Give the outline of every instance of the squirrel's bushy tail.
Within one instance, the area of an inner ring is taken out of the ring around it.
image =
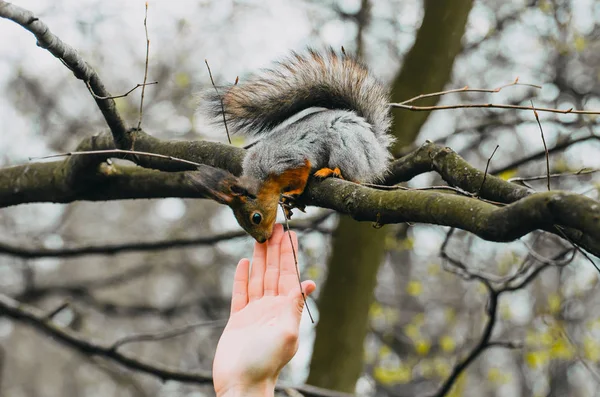
[[[355,59],[345,54],[338,55],[332,50],[322,54],[309,49],[305,54],[293,53],[290,57],[276,63],[275,67],[266,70],[246,82],[219,89],[219,93],[211,92],[204,95],[202,107],[222,122],[224,113],[228,126],[235,131],[240,131],[250,134],[258,134],[273,128],[293,115],[305,109],[313,107],[322,107],[332,109],[352,110],[373,126],[373,132],[386,147],[390,145],[393,139],[387,134],[391,121],[389,112],[387,91],[381,83],[372,76],[364,65]]]

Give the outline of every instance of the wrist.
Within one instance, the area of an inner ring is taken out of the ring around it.
[[[220,390],[216,390],[216,396],[219,397],[274,397],[275,382],[265,380],[259,383],[245,384],[236,384],[229,387],[224,387]]]

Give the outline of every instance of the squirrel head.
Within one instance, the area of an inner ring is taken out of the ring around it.
[[[276,219],[279,204],[282,194],[291,195],[299,195],[304,191],[311,169],[311,163],[306,159],[302,166],[288,169],[278,174],[270,174],[263,179],[246,176],[241,177],[239,186],[231,189],[234,195],[233,200],[229,203],[240,226],[256,240],[260,243],[267,241],[271,236]]]
[[[255,195],[252,188],[246,188],[240,191],[233,201],[229,205],[233,212],[240,226],[258,242],[263,243],[271,237],[276,219],[280,196],[279,192],[272,191],[268,185],[263,185]]]

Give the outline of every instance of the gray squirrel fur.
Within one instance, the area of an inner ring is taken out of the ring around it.
[[[303,166],[306,160],[310,161],[313,172],[322,168],[340,169],[344,179],[359,182],[374,182],[382,179],[387,170],[391,156],[389,149],[394,140],[388,132],[391,122],[389,113],[387,89],[373,77],[365,66],[355,59],[344,54],[339,55],[332,51],[321,54],[313,50],[309,50],[304,54],[295,53],[244,83],[221,88],[218,94],[213,90],[202,95],[201,110],[214,117],[215,122],[223,122],[223,116],[230,130],[257,137],[256,141],[249,146],[243,162],[243,177],[259,184],[271,175],[278,175],[286,170]]]

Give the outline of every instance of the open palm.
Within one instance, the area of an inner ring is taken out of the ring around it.
[[[257,396],[272,395],[277,376],[283,367],[294,355],[298,346],[298,336],[300,321],[304,304],[298,282],[292,247],[289,237],[281,225],[276,225],[272,237],[264,244],[255,243],[252,267],[249,275],[250,262],[245,258],[239,262],[235,273],[232,297],[231,316],[218,344],[213,365],[213,379],[217,395],[224,396],[234,390],[241,391],[253,390]],[[301,286],[307,296],[315,290],[315,284],[311,281],[304,281]],[[297,250],[297,236],[292,232],[293,248]],[[270,390],[270,394],[261,392],[263,389]]]

